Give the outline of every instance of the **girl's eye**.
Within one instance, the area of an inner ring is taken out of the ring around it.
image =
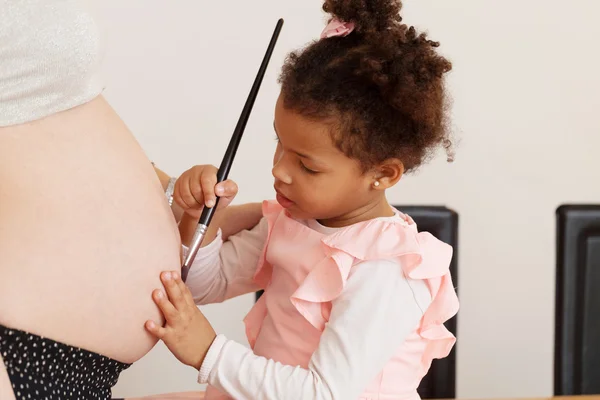
[[[301,168],[306,172],[310,174],[317,174],[318,172],[319,171],[315,171],[308,168],[301,162],[300,161]]]

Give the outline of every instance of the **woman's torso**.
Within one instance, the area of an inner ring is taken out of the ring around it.
[[[145,354],[156,342],[144,330],[145,319],[159,319],[160,315],[151,298],[151,291],[160,285],[159,271],[180,267],[179,240],[177,228],[151,164],[129,130],[101,96],[102,84],[99,76],[103,47],[99,28],[83,0],[0,0],[0,134],[0,324],[26,331],[105,355],[123,362],[133,362]]]
[[[156,342],[144,330],[144,320],[151,318],[158,320],[160,315],[151,298],[151,291],[160,285],[159,274],[162,270],[179,268],[180,260],[178,231],[160,184],[148,159],[127,128],[101,96],[88,103],[32,123],[0,129],[0,324],[31,332],[108,356],[123,362],[133,362],[145,354]]]

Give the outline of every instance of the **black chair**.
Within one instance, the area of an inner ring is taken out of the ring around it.
[[[554,395],[587,395],[600,394],[600,205],[563,205],[557,209],[557,249],[555,330]]]
[[[452,246],[454,250],[450,268],[454,286],[458,288],[458,228],[459,218],[457,212],[442,206],[394,206],[399,210],[411,216],[417,225],[419,230],[429,232],[442,241]],[[456,397],[456,344],[448,357],[440,360],[433,360],[431,368],[423,380],[418,390],[420,395],[423,399],[450,399]],[[448,330],[457,336],[457,315],[445,323]]]
[[[452,210],[442,206],[393,206],[399,210],[411,216],[417,224],[419,231],[428,231],[440,240],[452,246],[454,250],[450,268],[455,288],[458,284],[458,214]],[[456,345],[448,357],[440,360],[433,360],[431,368],[418,389],[421,399],[451,399],[456,397]],[[457,317],[455,316],[444,325],[456,336],[457,328]],[[256,295],[257,300],[263,294],[259,291]]]

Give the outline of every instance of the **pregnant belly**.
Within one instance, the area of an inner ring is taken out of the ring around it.
[[[135,361],[148,352],[156,342],[144,329],[144,323],[148,318],[161,322],[160,314],[151,297],[152,290],[161,287],[159,275],[162,270],[176,270],[180,268],[180,243],[176,224],[149,161],[126,128],[101,99],[64,115],[60,121],[9,130],[0,130],[0,324],[27,331],[129,363]]]

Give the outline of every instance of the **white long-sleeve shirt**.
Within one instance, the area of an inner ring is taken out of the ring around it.
[[[408,278],[396,262],[389,260],[379,260],[359,263],[352,268],[343,292],[332,303],[331,315],[307,369],[285,365],[256,355],[248,348],[219,335],[212,345],[201,368],[198,381],[212,385],[236,399],[356,399],[379,373],[393,354],[416,327],[431,301],[431,296],[425,282]],[[253,279],[267,236],[268,226],[264,218],[254,229],[242,232],[223,242],[220,235],[210,244],[199,251],[186,281],[197,304],[221,302],[230,298],[259,290]],[[309,227],[325,234],[331,234],[336,229],[324,227],[315,221],[305,221]]]

